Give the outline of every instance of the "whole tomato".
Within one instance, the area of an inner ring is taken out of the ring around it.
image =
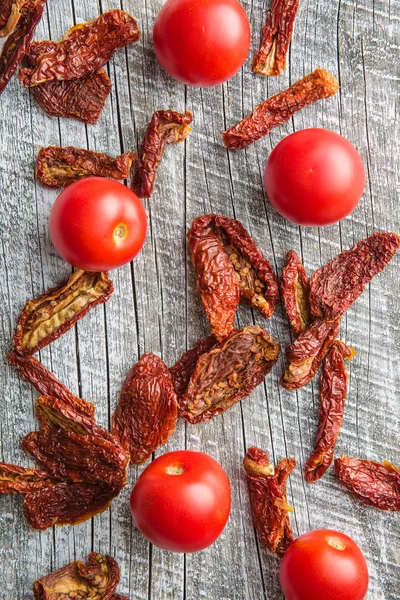
[[[158,14],[153,31],[153,38],[156,55],[162,67],[175,79],[189,85],[207,87],[223,83],[229,79],[241,68],[248,54],[250,45],[250,27],[248,18],[241,4],[236,0],[167,0]]]
[[[128,188],[119,182],[99,177],[90,177],[76,182],[67,187],[57,198],[52,208],[49,223],[50,236],[56,249],[65,260],[74,266],[89,271],[100,271],[114,269],[131,261],[141,249],[145,241],[147,226],[146,212],[139,198]]]
[[[354,210],[362,195],[365,184],[365,170],[360,156],[352,144],[337,133],[324,129],[312,128],[293,133],[285,138],[273,149],[266,163],[264,178],[266,193],[275,209],[284,217],[297,224],[307,226],[322,226],[334,223],[342,219]]]
[[[286,600],[364,600],[368,587],[368,568],[364,557],[360,549],[352,539],[345,534],[332,530],[324,529],[309,532],[295,539],[290,545],[283,557],[280,568],[280,583]]]
[[[226,525],[230,512],[231,496],[229,479],[223,469],[216,460],[204,453],[185,450],[166,453],[154,460],[142,473],[135,484],[131,494],[130,503],[133,520],[140,531],[154,544],[160,548],[176,552],[195,552],[205,549],[217,539]]]

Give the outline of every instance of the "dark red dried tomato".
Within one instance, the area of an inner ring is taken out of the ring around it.
[[[88,563],[87,567],[82,561],[74,561],[62,568],[49,574],[34,582],[33,589],[35,600],[69,600],[73,598],[78,598],[94,600],[115,600],[118,596],[113,594],[120,580],[120,570],[118,565],[112,557],[92,552],[88,557]]]
[[[281,293],[283,302],[291,327],[296,334],[300,334],[302,331],[306,330],[311,320],[311,316],[309,300],[310,284],[304,267],[299,257],[295,251],[291,249],[286,256],[285,266],[282,272],[281,283]]]
[[[77,412],[82,414],[94,421],[95,406],[91,403],[81,398],[76,397],[65,385],[58,381],[54,374],[47,370],[36,358],[31,355],[22,355],[15,351],[11,351],[8,356],[8,361],[15,366],[21,375],[43,395],[54,397],[64,402]]]
[[[320,380],[320,409],[319,426],[314,451],[308,460],[305,467],[305,477],[307,481],[314,482],[322,477],[333,461],[335,445],[340,429],[343,418],[347,391],[347,376],[344,359],[352,360],[355,352],[340,341],[334,341],[324,359]]]
[[[225,146],[229,149],[242,149],[269,133],[273,128],[286,122],[297,112],[320,99],[329,97],[336,93],[339,87],[337,80],[330,73],[323,69],[317,69],[310,74],[294,84],[286,90],[268,99],[257,106],[253,113],[222,134]]]
[[[259,74],[273,76],[279,75],[285,68],[287,51],[292,37],[293,27],[299,4],[299,0],[274,0],[262,33],[261,47],[254,59],[252,67],[254,72]]]
[[[71,275],[67,281],[49,290],[42,295],[26,304],[18,319],[16,331],[13,337],[13,344],[16,351],[23,354],[33,354],[56,339],[71,328],[77,321],[85,316],[89,310],[99,304],[106,302],[114,291],[113,285],[105,272],[96,273],[78,270]]]
[[[169,370],[161,359],[152,353],[148,353],[143,355],[138,363],[132,368],[123,385],[118,405],[114,413],[112,430],[114,435],[129,454],[132,464],[140,464],[146,461],[158,446],[167,442],[175,429],[177,418],[177,400]]]
[[[127,179],[133,162],[136,160],[136,154],[132,152],[125,153],[114,159],[107,154],[95,152],[89,150],[72,147],[63,148],[55,146],[51,146],[46,148],[42,148],[39,152],[36,165],[36,177],[41,184],[49,187],[56,188],[67,186],[71,183],[80,179],[91,176],[101,176],[116,180]]]
[[[297,464],[294,458],[282,459],[275,468],[269,461],[268,456],[265,452],[253,446],[248,450],[243,462],[247,475],[247,481],[253,522],[263,544],[272,552],[283,555],[293,538],[288,513],[293,512],[293,508],[287,503],[286,486],[288,477]]]
[[[199,357],[189,382],[186,394],[179,401],[179,414],[191,423],[206,421],[223,412],[251,393],[264,379],[278,359],[280,348],[279,342],[259,326],[250,326],[238,331],[234,331],[230,336]]]
[[[365,504],[382,510],[395,511],[400,511],[400,470],[389,462],[384,460],[383,464],[370,460],[364,460],[355,458],[351,458],[344,455],[340,458],[335,459],[335,472],[340,481]]]
[[[99,69],[109,61],[117,50],[139,39],[140,33],[136,20],[126,12],[119,9],[115,9],[101,15],[93,21],[75,26],[68,31],[60,42],[52,44],[52,49],[40,55],[34,68],[27,67],[20,70],[20,80],[26,87],[32,87],[49,81],[79,79]]]
[[[195,347],[185,352],[175,365],[170,370],[171,375],[175,391],[179,402],[180,398],[186,393],[190,379],[192,375],[199,357],[213,348],[217,342],[214,336],[210,336],[200,340]]]
[[[0,494],[11,494],[13,493],[24,494],[53,485],[55,482],[50,476],[48,472],[42,471],[38,471],[37,469],[20,467],[15,465],[3,463],[0,462]]]
[[[7,37],[15,28],[18,22],[21,15],[21,9],[27,0],[2,0],[0,7],[0,38]]]
[[[46,0],[25,0],[20,11],[20,16],[14,29],[7,39],[2,49],[0,56],[0,94],[3,92],[8,83],[26,52],[28,48],[36,28],[42,16]]]
[[[361,241],[351,249],[340,254],[314,273],[311,279],[310,301],[312,313],[316,316],[328,320],[332,320],[341,315],[347,310],[363,291],[366,285],[374,276],[385,268],[400,247],[400,237],[394,233],[375,233]]]
[[[136,170],[133,177],[131,186],[133,190],[139,198],[150,198],[152,194],[154,187],[157,169],[161,161],[166,146],[184,141],[191,130],[189,126],[192,121],[192,114],[188,111],[184,114],[169,110],[159,110],[154,113],[145,133],[144,138],[138,152],[138,161]]]

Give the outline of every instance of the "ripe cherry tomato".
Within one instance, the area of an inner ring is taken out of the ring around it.
[[[247,56],[250,45],[250,27],[247,15],[238,0],[167,0],[158,14],[153,31],[154,48],[161,66],[175,79],[189,85],[207,87],[223,83],[232,77],[242,66]]]
[[[146,237],[147,221],[145,209],[137,196],[128,188],[119,182],[99,177],[91,177],[76,182],[67,187],[57,198],[52,208],[49,222],[50,236],[56,249],[65,260],[74,266],[89,271],[100,271],[114,269],[132,260],[142,248]]]
[[[205,453],[183,450],[166,453],[155,460],[142,472],[132,491],[130,501],[132,516],[137,527],[151,542],[163,549],[179,552],[194,552],[205,549],[218,538],[225,526],[229,516],[231,499],[229,479],[220,464]]]
[[[295,539],[290,545],[283,557],[280,568],[280,583],[286,600],[364,600],[368,587],[368,571],[365,559],[360,549],[354,541],[345,534],[333,530],[323,529],[309,532]]]
[[[354,210],[362,195],[365,184],[365,170],[360,156],[352,144],[339,134],[328,130],[314,128],[296,132],[286,137],[275,147],[269,157],[265,167],[264,180],[266,192],[272,204],[281,215],[296,224],[308,226],[322,226],[334,223],[342,219]]]

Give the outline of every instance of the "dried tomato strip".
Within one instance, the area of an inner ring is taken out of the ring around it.
[[[355,458],[351,458],[344,455],[340,458],[335,459],[335,472],[340,481],[365,504],[382,510],[393,511],[400,511],[400,470],[389,462],[384,460],[383,464],[370,460],[364,460]]]
[[[334,76],[324,69],[317,69],[294,84],[289,88],[263,102],[256,107],[253,113],[223,133],[223,140],[227,149],[242,149],[269,133],[275,127],[287,122],[294,114],[318,100],[332,96],[338,91],[338,83]]]
[[[12,33],[16,26],[20,18],[21,14],[21,9],[27,0],[3,0],[0,6],[0,38],[6,37]]]
[[[242,399],[248,396],[264,379],[278,359],[280,348],[279,342],[259,326],[250,326],[238,331],[234,331],[230,336],[199,357],[189,382],[186,394],[181,398],[179,406],[179,414],[191,423],[196,423],[206,421],[222,413]]]
[[[247,452],[243,462],[246,473],[253,522],[262,542],[271,552],[283,555],[293,538],[288,512],[293,512],[293,508],[287,503],[286,488],[287,480],[296,465],[295,459],[290,458],[281,460],[275,468],[269,461],[268,456],[265,452],[255,447],[251,447]]]
[[[310,284],[304,267],[297,253],[293,249],[287,253],[286,257],[285,266],[282,272],[281,283],[281,293],[284,306],[289,319],[290,324],[294,333],[299,334],[307,329],[311,320],[311,314],[309,300]]]
[[[294,23],[299,4],[299,0],[274,0],[262,33],[261,47],[253,61],[253,72],[270,76],[277,76],[285,69],[287,52],[292,36]]]
[[[179,402],[182,397],[187,391],[188,385],[199,357],[213,348],[217,343],[214,336],[210,336],[200,340],[195,347],[185,352],[173,367],[169,369],[172,379],[175,391]]]
[[[307,481],[314,482],[322,477],[333,461],[336,440],[339,434],[343,417],[347,391],[347,376],[344,359],[352,360],[355,352],[340,341],[334,341],[323,361],[320,383],[320,411],[319,426],[314,451],[308,460],[305,467],[305,477]]]
[[[36,65],[32,68],[27,67],[20,70],[20,80],[26,87],[32,87],[49,81],[79,79],[99,69],[109,61],[117,50],[139,39],[140,33],[136,20],[126,12],[119,9],[114,9],[101,15],[93,21],[77,25],[69,30],[61,41],[57,43],[47,52],[40,55]]]
[[[133,162],[136,160],[136,154],[132,152],[125,153],[114,159],[107,154],[95,152],[89,150],[72,147],[63,148],[55,146],[51,146],[46,148],[42,148],[39,152],[36,165],[36,177],[41,184],[49,187],[56,188],[67,186],[71,183],[80,179],[91,176],[101,176],[116,180],[127,179]]]
[[[88,557],[88,563],[87,567],[83,562],[77,561],[73,561],[64,567],[45,576],[34,582],[33,591],[35,600],[68,600],[72,598],[87,598],[93,600],[115,600],[118,596],[113,594],[120,580],[120,570],[118,565],[112,557],[92,552]]]
[[[189,126],[192,121],[192,114],[188,111],[184,114],[169,110],[159,110],[154,113],[146,131],[138,152],[138,160],[137,167],[132,180],[132,190],[141,198],[150,198],[154,188],[157,169],[161,161],[166,146],[184,141],[191,130]]]
[[[55,397],[68,405],[77,412],[84,415],[91,420],[94,421],[95,406],[90,402],[76,396],[49,371],[44,366],[41,362],[31,355],[22,355],[15,351],[11,351],[8,356],[8,361],[17,368],[20,374],[44,396],[48,396]]]
[[[86,315],[88,311],[97,305],[106,302],[114,291],[113,285],[105,272],[96,273],[77,270],[71,275],[67,281],[56,287],[49,290],[36,299],[28,301],[18,319],[16,331],[13,337],[13,345],[17,352],[22,353],[33,354],[56,339],[71,328],[75,323]]]
[[[140,464],[146,461],[158,446],[166,443],[175,430],[177,418],[177,400],[169,370],[161,359],[152,353],[148,353],[143,355],[138,363],[132,368],[123,385],[118,405],[113,416],[112,431],[123,447],[130,455],[130,459],[133,464]]]
[[[322,321],[318,319],[314,320],[308,328],[300,334],[294,342],[286,347],[286,354],[287,366],[284,374],[281,379],[281,385],[287,389],[294,390],[301,388],[313,379],[333,341],[337,338],[340,324],[340,317],[332,322]]]
[[[8,37],[4,45],[0,55],[0,94],[3,92],[9,81],[27,50],[39,21],[41,20],[46,0],[26,0],[21,9],[21,14],[13,32]]]
[[[384,269],[394,256],[400,247],[400,237],[394,233],[374,233],[369,237],[359,242],[351,249],[340,254],[314,273],[311,279],[310,301],[312,313],[316,316],[328,320],[332,320],[346,312],[352,304],[364,290],[367,283],[377,274]]]
[[[55,482],[47,472],[31,468],[26,468],[19,466],[0,462],[0,494],[10,494],[14,493],[23,494],[53,485]]]

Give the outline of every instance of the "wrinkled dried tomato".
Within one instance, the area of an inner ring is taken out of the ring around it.
[[[340,317],[332,322],[328,322],[317,319],[313,321],[309,327],[298,336],[294,342],[286,347],[286,356],[287,364],[285,372],[281,379],[281,385],[287,389],[293,390],[298,389],[310,382],[319,368],[331,344],[337,337],[340,324]]]
[[[305,467],[305,477],[307,481],[314,482],[322,477],[333,461],[335,445],[340,429],[343,418],[347,391],[347,376],[344,359],[352,360],[355,351],[350,349],[342,341],[334,341],[324,359],[320,380],[320,409],[319,426],[314,451],[308,460]]]
[[[141,198],[150,198],[152,194],[154,187],[157,169],[161,161],[166,146],[184,141],[191,130],[189,126],[192,121],[192,114],[188,111],[184,114],[169,110],[159,110],[154,113],[145,133],[144,138],[138,152],[138,161],[136,170],[133,177],[131,186],[133,191]]]
[[[89,310],[99,304],[106,302],[114,291],[113,285],[105,272],[96,273],[77,270],[70,276],[68,280],[60,285],[49,290],[34,300],[28,301],[18,319],[16,331],[13,337],[13,345],[17,352],[22,353],[33,354],[56,339],[71,328],[77,321],[85,316]]]
[[[265,452],[255,447],[251,447],[247,452],[243,462],[247,475],[247,481],[253,522],[263,544],[272,552],[282,556],[293,539],[288,513],[293,512],[293,508],[287,503],[286,486],[288,477],[296,465],[295,459],[290,458],[281,460],[275,468],[269,461],[268,456]]]
[[[20,467],[15,465],[3,463],[0,462],[0,494],[9,494],[14,493],[25,494],[29,492],[41,489],[52,485],[56,482],[50,476],[48,472],[42,471],[38,471],[37,469]]]
[[[21,15],[21,9],[27,0],[3,0],[0,6],[0,38],[7,37],[15,28],[18,22]]]
[[[11,351],[8,356],[9,363],[16,367],[20,374],[43,395],[54,397],[64,402],[77,412],[82,414],[94,421],[95,406],[91,403],[81,398],[76,397],[65,385],[58,381],[54,374],[47,370],[42,363],[32,356],[27,354],[23,355],[15,351]]]
[[[311,316],[309,300],[310,284],[304,267],[296,251],[292,250],[287,253],[286,257],[285,266],[282,272],[281,283],[281,293],[283,302],[291,327],[296,334],[300,334],[302,331],[306,330],[311,320]]]
[[[364,290],[366,285],[374,276],[385,268],[400,247],[400,237],[394,233],[374,233],[369,237],[359,242],[351,249],[340,254],[314,273],[311,279],[310,301],[312,313],[316,316],[328,320],[332,320],[345,312]]]
[[[279,342],[263,329],[257,326],[251,326],[234,332],[227,338],[199,357],[189,382],[186,394],[179,401],[179,414],[191,423],[206,421],[223,412],[251,393],[264,379],[278,359],[280,348]]]
[[[323,69],[317,69],[294,84],[289,88],[263,102],[256,107],[253,113],[223,133],[223,140],[227,149],[242,149],[269,133],[275,127],[288,121],[295,113],[318,100],[330,97],[338,91],[338,82],[330,73]]]
[[[254,59],[252,67],[254,72],[264,75],[275,76],[280,74],[285,68],[287,51],[292,37],[293,27],[299,4],[299,0],[274,0],[262,33],[261,47]]]
[[[370,460],[364,460],[355,458],[351,458],[344,455],[340,458],[335,459],[335,472],[340,481],[365,504],[382,510],[395,511],[400,511],[400,470],[389,462],[384,460],[383,464]]]
[[[213,348],[217,343],[214,336],[210,336],[200,340],[195,347],[185,352],[182,356],[172,368],[170,368],[170,372],[177,397],[179,402],[180,398],[186,393],[190,379],[194,370],[199,357]]]
[[[114,413],[112,429],[114,435],[129,454],[132,464],[140,464],[146,461],[158,446],[167,442],[175,429],[177,418],[177,400],[169,370],[161,359],[152,353],[148,353],[143,355],[138,363],[132,368],[123,385],[118,405]]]
[[[71,183],[80,179],[91,176],[100,176],[118,180],[128,178],[131,166],[136,159],[136,154],[132,152],[125,153],[114,159],[107,154],[95,152],[89,150],[72,147],[63,148],[55,146],[51,146],[46,148],[42,148],[39,152],[36,165],[36,177],[41,184],[49,187],[56,188],[67,186]]]
[[[20,80],[26,87],[32,87],[49,81],[79,79],[99,69],[109,61],[117,50],[139,39],[140,33],[136,20],[126,12],[119,9],[115,9],[101,15],[93,21],[75,26],[69,30],[60,42],[52,44],[52,48],[39,56],[37,63],[33,68],[27,67],[20,70]]]
[[[42,16],[46,0],[26,0],[21,8],[19,20],[13,31],[6,40],[0,55],[0,94],[3,92],[8,83],[26,52],[28,48],[36,28]]]
[[[219,340],[223,340],[232,332],[237,305],[241,300],[258,309],[265,318],[269,318],[274,311],[278,298],[278,287],[276,277],[269,262],[240,222],[220,215],[205,215],[194,220],[187,236],[196,275],[197,288],[201,295],[202,305],[210,322],[212,334]]]
[[[72,562],[62,568],[47,575],[36,581],[33,586],[33,591],[35,600],[69,600],[73,598],[79,599],[102,600],[115,600],[114,592],[120,580],[120,570],[118,565],[112,557],[92,552],[88,557],[88,563],[87,567],[83,562],[77,561]]]

